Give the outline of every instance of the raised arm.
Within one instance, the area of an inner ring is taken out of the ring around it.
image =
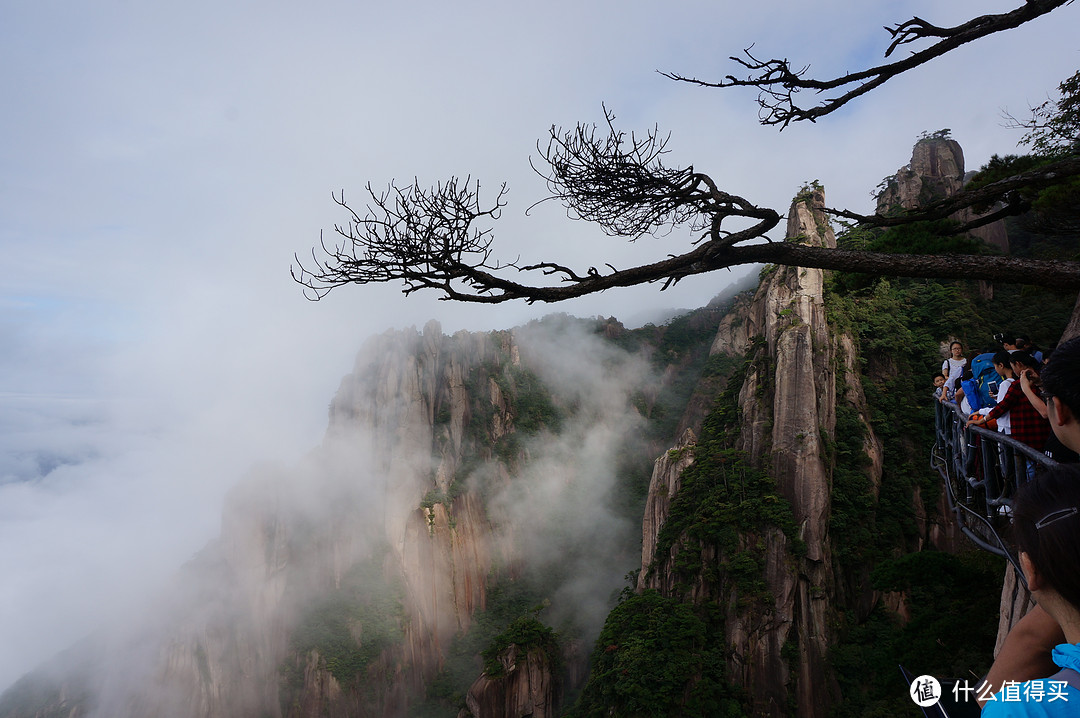
[[[1022,391],[1036,410],[1044,419],[1048,418],[1046,403],[1036,391],[1033,382],[1033,378],[1037,376],[1032,369],[1028,368],[1022,371],[1019,380]]]

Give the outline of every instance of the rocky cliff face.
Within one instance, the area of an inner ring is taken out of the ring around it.
[[[258,623],[280,626],[275,643],[249,653],[267,658],[241,674],[264,689],[254,700],[262,710],[285,716],[405,716],[441,669],[453,638],[468,631],[476,611],[484,610],[487,584],[497,562],[504,576],[513,574],[520,559],[512,534],[500,528],[485,499],[509,485],[518,457],[509,448],[505,461],[493,460],[492,450],[516,435],[522,412],[514,406],[514,373],[522,366],[513,334],[443,336],[436,323],[429,323],[421,334],[393,333],[373,339],[363,350],[353,373],[344,380],[330,408],[330,426],[319,466],[311,471],[319,489],[301,498],[314,504],[302,508],[299,518],[284,503],[252,516],[250,501],[243,501],[245,518],[225,522],[224,542],[244,571],[263,570],[249,582],[258,587]],[[166,681],[191,686],[211,675],[209,691],[235,693],[234,686],[214,686],[212,676],[237,677],[236,666],[222,665],[217,658],[244,651],[233,635],[214,641],[175,643],[165,665],[183,666],[184,676],[168,675]],[[199,706],[199,715],[254,715],[249,706]],[[504,689],[508,701],[519,697],[512,683]]]
[[[884,191],[878,196],[877,209],[878,214],[886,214],[898,207],[904,209],[914,209],[954,195],[962,189],[966,180],[963,150],[957,141],[942,136],[933,136],[919,140],[914,146],[910,163],[897,171],[895,176],[887,180]],[[1009,243],[1004,221],[1000,220],[974,229],[970,233],[1005,254],[1009,253]],[[978,216],[969,209],[965,209],[951,217],[960,222],[967,222]]]
[[[749,357],[737,401],[740,427],[736,446],[774,479],[779,492],[790,504],[800,548],[796,550],[791,536],[774,526],[741,538],[736,553],[758,544],[768,597],[762,605],[709,585],[703,578],[693,587],[690,598],[697,601],[726,600],[726,641],[730,648],[729,674],[749,692],[753,715],[825,715],[837,697],[836,685],[828,673],[826,655],[832,640],[832,599],[835,593],[829,534],[831,471],[823,444],[835,433],[837,400],[853,407],[865,418],[865,402],[856,373],[852,339],[829,328],[825,313],[821,270],[775,267],[761,283],[753,300],[721,325],[712,352]],[[656,461],[643,526],[643,564],[639,586],[672,594],[680,580],[677,557],[686,545],[673,545],[667,555],[655,555],[657,538],[680,487],[682,474],[694,461],[695,436],[686,433],[675,448]],[[792,203],[785,240],[834,247],[835,238],[822,211],[824,196],[820,188],[811,188]],[[870,471],[880,481],[881,447],[870,430],[863,448],[870,460]],[[702,561],[730,567],[734,556],[706,548]]]
[[[649,364],[569,322],[555,322],[518,331],[444,336],[437,323],[370,339],[331,403],[329,428],[323,444],[295,469],[259,468],[232,492],[223,515],[221,537],[186,566],[170,591],[140,624],[93,647],[97,665],[80,665],[75,679],[35,676],[27,685],[48,687],[0,715],[19,716],[59,710],[66,715],[234,718],[248,716],[405,716],[426,700],[434,679],[452,668],[472,682],[464,715],[554,715],[563,675],[582,677],[585,658],[574,633],[597,628],[636,548],[630,524],[607,508],[616,476],[643,421],[630,400],[657,386]],[[535,603],[513,606],[540,594],[566,635],[567,656],[558,662],[536,647],[511,645],[500,658],[504,669],[496,676],[481,675],[476,652],[462,659],[456,647],[487,611],[493,581],[504,611],[535,610]]]
[[[642,570],[639,574],[638,588],[657,588],[659,579],[649,580],[649,569],[656,552],[658,534],[669,514],[671,501],[680,491],[682,474],[693,461],[693,448],[696,443],[696,437],[692,429],[686,429],[675,446],[655,460],[652,476],[650,482],[642,524],[642,543],[641,562]]]
[[[171,608],[156,634],[156,647],[140,681],[109,680],[118,690],[103,692],[101,709],[109,715],[230,717],[252,715],[308,716],[403,715],[441,667],[443,649],[457,633],[467,630],[475,612],[484,607],[485,587],[495,559],[512,566],[515,552],[497,536],[477,492],[466,487],[459,473],[470,423],[479,412],[477,433],[492,442],[514,431],[514,411],[492,376],[504,361],[513,366],[517,350],[511,334],[445,336],[433,322],[420,333],[392,333],[371,339],[331,404],[328,438],[298,471],[257,474],[234,491],[224,513],[221,538],[185,569]],[[509,479],[504,465],[487,466],[495,483]]]
[[[750,317],[750,325],[762,327],[774,374],[773,379],[755,373],[748,376],[740,398],[744,413],[768,411],[772,418],[771,433],[759,422],[744,428],[743,446],[758,449],[763,460],[766,443],[772,473],[783,496],[790,501],[806,552],[795,573],[778,561],[770,564],[766,579],[777,599],[774,611],[789,628],[773,631],[772,646],[750,641],[751,632],[735,624],[733,639],[741,638],[750,659],[746,664],[761,666],[770,679],[785,677],[783,668],[794,670],[796,703],[805,715],[823,715],[832,698],[825,660],[830,637],[827,622],[828,602],[821,599],[833,582],[827,537],[831,482],[823,457],[822,436],[835,434],[835,343],[824,316],[823,271],[789,268],[778,270],[763,284],[764,300],[756,304],[757,316]],[[787,238],[812,245],[835,248],[835,239],[821,208],[824,202],[823,192],[813,191],[808,198],[795,200],[789,213]],[[782,647],[793,631],[800,647],[797,665],[782,666]],[[757,388],[772,383],[771,408],[767,403],[767,391],[759,402]],[[752,686],[756,677],[746,675]]]
[[[548,656],[540,649],[520,650],[518,646],[512,645],[497,658],[502,670],[498,678],[482,674],[471,686],[466,697],[466,708],[461,711],[458,718],[553,718],[558,715],[556,698],[555,671]]]
[[[886,213],[893,208],[914,209],[953,195],[962,188],[965,174],[963,152],[957,141],[943,137],[923,138],[914,145],[910,163],[897,171],[896,175],[889,180],[884,191],[878,198],[878,213]]]

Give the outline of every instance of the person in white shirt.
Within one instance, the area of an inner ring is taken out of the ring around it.
[[[952,396],[959,387],[963,371],[967,364],[967,360],[963,355],[963,349],[962,344],[958,341],[954,341],[950,346],[950,356],[944,360],[941,369],[942,374],[946,377],[946,388],[951,400]]]
[[[1007,351],[1002,351],[995,354],[992,360],[994,368],[1001,379],[997,390],[996,401],[1000,404],[1004,399],[1010,386],[1015,379],[1011,365],[1011,354]],[[996,417],[996,426],[998,431],[1007,435],[1011,435],[1011,427],[1010,416],[1011,412],[1005,411]],[[976,425],[981,426],[988,422],[984,412],[979,416],[970,418],[966,425]]]

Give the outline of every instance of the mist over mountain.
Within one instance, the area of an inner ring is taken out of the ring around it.
[[[53,699],[93,696],[76,705],[94,715],[184,715],[192,711],[234,716],[253,711],[292,711],[288,699],[328,684],[319,701],[375,706],[399,699],[405,706],[424,701],[408,690],[428,685],[444,670],[445,652],[490,612],[502,612],[502,620],[542,605],[544,617],[582,645],[592,641],[638,552],[638,521],[626,510],[640,499],[651,434],[634,402],[654,401],[663,381],[646,354],[625,352],[602,333],[629,334],[622,326],[555,316],[506,333],[441,335],[438,325],[371,338],[331,403],[328,435],[299,467],[258,467],[229,495],[220,537],[191,561],[145,614],[129,614],[123,625],[104,629],[75,653],[90,651]],[[397,675],[395,697],[365,695],[349,669],[385,681]],[[638,487],[618,486],[618,474],[637,462]],[[50,671],[13,687],[4,700],[8,710],[33,682]],[[708,343],[698,342],[696,362],[703,361]],[[280,675],[291,677],[276,695]],[[353,634],[359,645],[340,647]]]
[[[631,329],[618,320],[554,315],[507,330],[445,334],[437,322],[369,337],[330,401],[326,435],[302,460],[252,466],[226,496],[217,534],[148,600],[129,600],[93,633],[18,681],[0,696],[0,716],[139,717],[473,716],[730,715],[851,715],[908,708],[906,689],[893,675],[898,660],[944,674],[986,669],[995,637],[1001,565],[968,549],[952,523],[928,461],[929,374],[948,336],[983,343],[1006,311],[1045,343],[1065,324],[1073,299],[1042,292],[1033,298],[1009,288],[917,280],[887,280],[770,265],[750,288],[735,287],[700,309]],[[823,212],[824,189],[811,184],[795,198],[788,213],[787,240],[832,247],[866,238],[836,237]],[[80,449],[41,441],[44,449],[7,467],[10,476],[59,471]],[[930,187],[934,172],[919,165],[920,147],[898,178]],[[981,617],[959,636],[937,620],[959,612]],[[35,422],[15,408],[4,420],[33,432]],[[944,143],[921,155],[939,157],[952,146]]]

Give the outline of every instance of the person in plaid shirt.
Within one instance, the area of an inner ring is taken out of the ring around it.
[[[969,420],[968,425],[984,425],[987,421],[1007,415],[1009,420],[1007,434],[1041,452],[1045,445],[1051,431],[1050,423],[1038,412],[1025,395],[1020,382],[1013,380],[1004,396],[992,410],[981,418]],[[994,356],[995,369],[1008,360],[1011,373],[1018,374],[1027,368],[1037,369],[1037,364],[1031,355],[1021,352],[1000,352]],[[1005,372],[999,369],[999,373],[1005,376]]]

